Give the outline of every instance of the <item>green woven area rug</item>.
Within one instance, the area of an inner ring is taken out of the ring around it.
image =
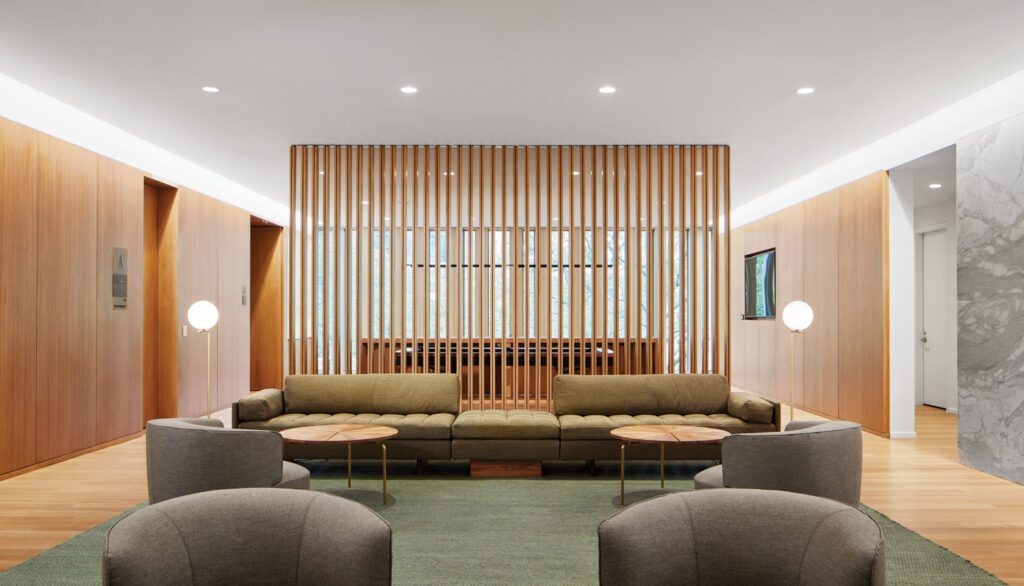
[[[313,489],[356,500],[380,512],[393,526],[393,576],[395,584],[597,584],[597,523],[618,510],[618,467],[603,465],[595,478],[582,473],[582,466],[548,465],[541,479],[469,479],[467,467],[455,464],[431,465],[423,476],[415,476],[411,465],[397,462],[390,467],[388,506],[381,505],[379,468],[371,464],[357,465],[352,489],[347,489],[341,466],[324,463],[312,464]],[[880,524],[886,539],[887,583],[896,585],[997,584],[1003,583],[973,564],[867,507],[862,508]],[[0,584],[99,584],[103,536],[120,515],[0,575]],[[668,492],[692,490],[692,476],[698,469],[680,465],[669,467],[665,491],[658,489],[657,465],[637,464],[627,467],[627,504]]]

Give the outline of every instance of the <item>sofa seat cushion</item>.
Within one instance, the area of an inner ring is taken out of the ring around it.
[[[452,427],[452,437],[462,439],[559,439],[560,431],[558,419],[551,412],[534,410],[506,410],[472,410],[461,413],[456,419]]]
[[[676,414],[654,415],[620,415],[607,416],[601,415],[562,415],[559,419],[561,427],[561,437],[562,441],[585,440],[611,440],[610,431],[615,428],[636,425],[690,425],[724,430],[733,433],[748,433],[774,431],[772,424],[761,423],[749,423],[726,414],[716,414],[706,415],[696,414],[684,415]]]
[[[295,413],[281,415],[265,421],[251,421],[240,423],[239,428],[279,431],[297,427],[338,424],[365,424],[382,425],[397,428],[399,432],[395,439],[414,440],[449,440],[451,426],[455,419],[454,415],[446,413],[422,414],[374,414],[370,413],[352,414],[348,413],[330,414],[300,414]]]

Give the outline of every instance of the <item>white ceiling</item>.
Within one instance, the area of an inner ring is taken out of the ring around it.
[[[913,172],[914,178],[914,206],[917,208],[944,202],[951,202],[955,200],[956,194],[956,146],[952,145],[894,168],[894,170]],[[940,188],[935,189],[929,188],[930,184],[940,184]]]
[[[61,2],[0,0],[0,72],[277,200],[287,201],[287,146],[296,143],[430,143],[525,144],[590,143],[725,143],[733,146],[733,206],[739,205],[1024,68],[1024,3],[1017,0],[826,0],[639,1],[583,0],[498,2],[487,0],[383,1],[373,2],[242,0],[78,0]],[[813,96],[796,96],[793,90],[804,85],[819,88]],[[397,88],[408,83],[420,87],[417,95],[402,95]],[[606,96],[595,90],[608,83],[619,92]],[[219,95],[200,92],[204,84],[221,87]]]

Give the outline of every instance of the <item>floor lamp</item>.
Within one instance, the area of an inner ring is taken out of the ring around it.
[[[795,345],[796,335],[803,333],[811,324],[814,316],[812,308],[806,302],[797,300],[786,305],[783,311],[782,318],[784,323],[791,333],[790,370],[789,403],[789,421],[793,422],[793,407],[795,371]]]
[[[212,366],[211,353],[211,330],[217,324],[219,317],[219,313],[217,307],[211,302],[204,300],[200,300],[191,305],[187,313],[187,318],[190,325],[199,332],[206,334],[207,344],[207,417],[211,418],[211,370]]]

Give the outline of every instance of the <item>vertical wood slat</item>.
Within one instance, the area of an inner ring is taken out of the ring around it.
[[[496,151],[494,147],[489,147],[490,159],[489,173],[490,187],[489,191],[490,201],[490,222],[488,226],[488,236],[487,259],[489,270],[488,280],[489,302],[488,306],[489,318],[489,332],[490,342],[488,351],[489,359],[489,369],[490,409],[495,408],[495,377],[497,352],[495,324],[496,320],[495,309],[495,255],[496,246],[495,239],[496,215]]]
[[[341,265],[339,255],[341,249],[340,242],[341,229],[340,162],[340,152],[336,149],[330,149],[333,165],[331,165],[332,197],[334,214],[333,221],[333,293],[333,337],[334,341],[333,350],[333,363],[332,374],[341,374],[341,335],[339,310],[342,306],[339,294]]]
[[[669,287],[670,295],[668,311],[669,315],[667,322],[667,338],[668,372],[673,373],[677,372],[674,358],[676,345],[675,283],[677,273],[675,237],[675,190],[676,152],[674,146],[669,146],[668,195],[667,213],[668,223],[668,239],[669,243],[668,252]]]
[[[631,182],[630,147],[626,146],[624,152],[624,187],[626,193],[624,199],[625,208],[624,231],[625,244],[624,248],[625,268],[624,290],[625,338],[626,342],[623,346],[625,362],[624,367],[626,373],[632,372],[633,358],[633,346],[627,342],[633,338],[632,321],[632,275],[633,271],[632,252],[632,202],[633,198],[629,197],[631,190]]]
[[[306,312],[309,305],[306,298],[306,273],[307,229],[308,223],[307,219],[308,177],[308,148],[304,147],[301,152],[302,159],[301,168],[301,214],[299,218],[299,236],[298,241],[300,261],[299,280],[300,297],[299,306],[299,344],[300,364],[298,373],[307,373],[307,356],[305,328],[306,320]]]
[[[507,402],[508,394],[505,383],[508,354],[506,348],[508,334],[506,325],[508,317],[507,265],[508,261],[507,230],[507,175],[507,149],[501,148],[501,177],[500,181],[501,201],[501,220],[499,228],[501,247],[501,256],[502,262],[500,266],[501,276],[501,299],[502,303],[501,320],[501,340],[500,351],[501,359],[499,372],[500,376],[501,405],[503,409],[507,409]]]
[[[597,189],[598,172],[596,166],[596,146],[590,146],[591,162],[590,168],[591,186],[590,199],[591,223],[590,227],[591,249],[590,289],[591,293],[591,328],[590,365],[589,373],[597,374],[597,341],[598,323],[597,304],[598,278],[597,274],[599,260],[597,244]],[[584,357],[588,354],[584,351]]]
[[[326,174],[329,167],[329,151],[324,148],[319,148],[317,158],[322,163],[321,172],[316,175],[316,179],[321,185],[322,200],[321,205],[321,230],[317,237],[323,242],[320,255],[322,282],[321,292],[322,300],[322,316],[321,337],[323,346],[322,357],[322,367],[318,372],[329,373],[330,360],[328,308],[329,304],[328,290],[329,282],[328,258],[329,244],[328,240],[329,230],[329,207],[328,178]]]
[[[295,276],[297,272],[295,262],[295,244],[297,235],[295,213],[297,205],[296,174],[298,147],[292,145],[290,149],[290,176],[289,180],[290,200],[290,219],[287,230],[288,240],[288,314],[287,322],[288,326],[287,355],[287,374],[296,374],[295,362],[296,362],[294,342],[296,338],[295,333]]]
[[[385,170],[384,155],[384,147],[374,147],[370,154],[376,157],[377,177],[377,210],[375,215],[373,209],[374,205],[371,201],[370,227],[371,243],[375,237],[380,244],[372,252],[376,259],[378,267],[378,280],[377,284],[378,296],[378,323],[377,336],[371,347],[377,358],[377,365],[376,372],[383,372],[383,345],[385,334],[384,297],[385,297],[384,266],[384,193],[385,185],[384,174]],[[374,192],[371,187],[371,197]],[[374,291],[371,285],[370,292]],[[370,159],[372,164],[374,159]]]
[[[411,228],[412,232],[412,249],[410,258],[412,282],[412,353],[412,360],[411,367],[413,372],[417,372],[420,360],[425,360],[420,351],[419,323],[418,298],[418,268],[417,249],[423,251],[425,247],[417,247],[416,244],[418,236],[417,227],[421,225],[419,218],[419,147],[413,146],[413,167],[409,174],[412,181],[413,212]]]
[[[535,409],[540,410],[542,397],[544,390],[541,385],[541,372],[545,369],[541,369],[541,306],[541,252],[544,248],[541,243],[541,148],[537,147],[534,151],[534,219],[532,223],[534,227],[534,337],[535,351],[530,354],[534,362],[534,388],[535,398],[534,405]],[[530,224],[528,216],[525,223]],[[525,334],[529,335],[528,329]],[[526,408],[530,408],[527,403]]]
[[[398,206],[393,212],[398,220],[398,246],[399,254],[396,262],[399,275],[399,290],[398,299],[400,303],[399,320],[399,348],[402,353],[396,354],[398,361],[398,371],[405,374],[407,370],[406,334],[407,306],[406,292],[407,288],[406,275],[407,255],[406,242],[408,219],[407,194],[408,177],[407,154],[407,146],[402,144],[400,152],[399,191]],[[402,210],[399,216],[397,210]],[[393,354],[396,349],[392,348]]]
[[[452,338],[452,309],[459,307],[451,303],[452,297],[451,263],[453,263],[451,229],[451,190],[452,172],[451,146],[446,146],[445,151],[446,167],[445,184],[446,201],[445,212],[445,260],[445,302],[446,306],[445,317],[445,339],[444,350],[446,370],[449,373],[455,372],[452,365],[453,356],[450,342]],[[437,296],[440,301],[440,291]]]
[[[434,368],[459,374],[469,407],[502,406],[550,408],[552,379],[558,372],[591,373],[702,371],[729,372],[729,332],[721,331],[729,316],[728,230],[729,156],[727,147],[628,146],[538,147],[414,147],[410,170],[407,146],[359,146],[351,147],[296,146],[290,150],[290,200],[295,220],[289,230],[288,372],[396,372]],[[411,285],[412,338],[406,337],[406,286]],[[423,244],[406,250],[406,234]],[[626,256],[620,264],[617,252],[624,243]],[[406,266],[412,266],[412,283],[406,283]]]
[[[709,239],[708,234],[709,182],[708,151],[707,147],[702,147],[701,162],[702,171],[701,192],[702,224],[701,231],[703,258],[701,306],[703,311],[702,325],[701,372],[707,372],[709,353],[708,347],[709,339],[709,307],[708,290],[710,267]]]
[[[620,285],[619,281],[624,267],[619,267],[620,233],[619,217],[620,207],[619,187],[620,181],[619,155],[621,148],[616,146],[613,151],[614,181],[613,189],[614,209],[613,227],[614,231],[613,246],[615,256],[614,295],[615,336],[616,340],[615,348],[616,352],[615,369],[615,374],[622,374],[625,357],[620,343],[623,338],[623,333],[620,328]]]
[[[355,264],[356,287],[355,294],[355,321],[356,335],[355,339],[356,349],[356,372],[364,372],[363,359],[365,353],[362,348],[363,317],[364,315],[362,302],[364,297],[362,261],[363,259],[362,244],[365,239],[363,229],[363,162],[363,146],[356,146],[355,200],[353,204],[356,210],[355,217],[356,221],[355,238],[356,259]]]
[[[463,347],[464,315],[463,311],[464,293],[463,269],[465,262],[463,255],[463,238],[462,173],[463,169],[462,165],[463,147],[459,144],[456,157],[458,170],[456,189],[457,210],[456,215],[456,242],[454,247],[455,253],[457,290],[454,306],[457,310],[456,328],[457,338],[457,344],[455,348],[456,371],[460,384],[463,379],[464,353]],[[449,206],[451,206],[451,200],[449,195]],[[449,170],[451,173],[451,167],[449,163]]]
[[[434,338],[432,346],[432,360],[435,372],[440,370],[441,361],[440,332],[440,266],[440,153],[437,149],[433,149],[433,157],[434,165],[433,169],[434,183],[433,193],[434,215],[434,221],[432,227],[434,231],[434,254],[433,258],[434,270],[434,296],[433,301],[434,323]]]
[[[401,265],[395,258],[396,243],[395,238],[395,225],[397,216],[396,201],[396,184],[397,180],[396,159],[396,147],[392,144],[389,149],[389,193],[388,214],[385,218],[388,236],[388,255],[389,261],[387,269],[388,279],[388,343],[381,349],[382,359],[386,361],[386,371],[392,373],[396,372],[395,356],[393,351],[396,346],[396,317],[395,312],[396,300],[395,296],[396,268]]]
[[[646,240],[647,269],[646,276],[647,301],[646,322],[647,328],[646,341],[652,340],[654,336],[654,317],[653,292],[654,286],[653,253],[652,228],[654,220],[654,211],[652,207],[653,196],[652,191],[652,146],[648,145],[646,149],[646,201],[647,209],[644,236]],[[646,360],[646,367],[645,372],[650,373],[654,372],[653,367],[654,355],[649,349],[643,352]]]
[[[724,295],[725,299],[725,308],[721,334],[724,338],[724,363],[722,369],[723,373],[728,379],[731,375],[731,334],[730,330],[731,316],[731,271],[729,265],[731,257],[731,236],[730,213],[731,208],[730,195],[730,146],[722,146],[723,156],[723,193],[724,227],[724,244],[723,259],[725,279]]]
[[[519,234],[518,230],[519,210],[519,147],[510,148],[513,161],[513,187],[512,210],[513,216],[511,242],[511,256],[507,261],[510,265],[510,288],[509,293],[511,318],[510,323],[513,347],[511,375],[513,383],[512,388],[512,407],[515,408],[519,400],[519,378],[518,355],[519,342],[518,335],[519,325],[518,321],[519,315],[519,273],[518,266],[521,261],[519,246]]]
[[[310,279],[318,266],[319,254],[319,249],[316,245],[319,221],[319,149],[314,147],[310,150],[313,162],[311,175],[312,183],[312,213],[309,223],[309,237],[305,240],[309,241],[309,273]],[[312,366],[306,367],[306,372],[316,375],[317,365],[319,358],[319,349],[316,322],[316,282],[313,278],[309,280],[309,314],[311,319],[309,324],[310,352],[309,358]]]
[[[551,246],[554,224],[552,209],[552,203],[554,199],[554,194],[552,188],[552,170],[553,160],[552,153],[553,147],[549,146],[545,148],[546,154],[546,172],[545,176],[546,192],[546,231],[547,253],[545,257],[548,267],[545,271],[547,284],[546,294],[548,310],[543,321],[548,324],[547,335],[546,362],[548,366],[548,374],[553,377],[557,369],[552,367],[555,354],[553,346],[555,337],[554,332],[555,323],[551,317],[552,312],[551,301],[553,293],[553,258],[554,250]],[[548,384],[547,409],[551,410],[551,382],[549,379]]]

